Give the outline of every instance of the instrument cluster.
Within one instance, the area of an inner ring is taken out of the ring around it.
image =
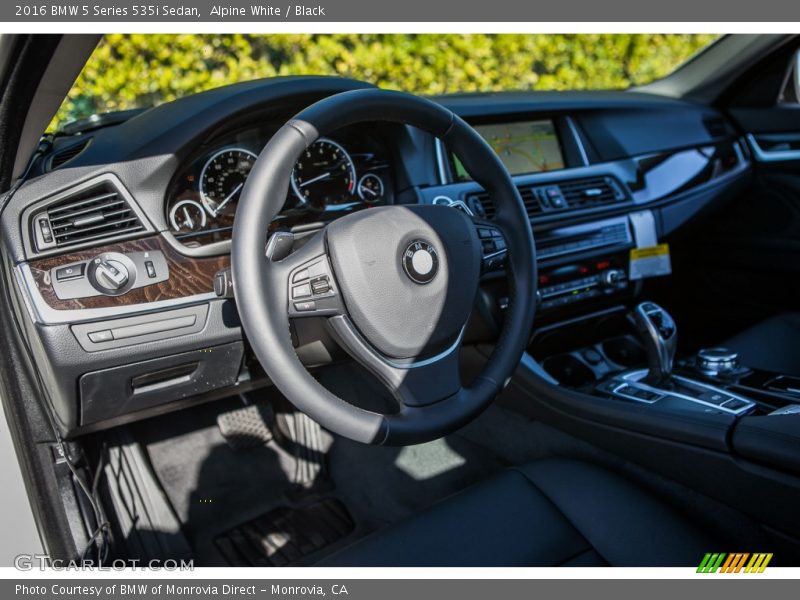
[[[286,229],[322,227],[326,222],[350,212],[393,202],[393,189],[389,159],[377,131],[363,126],[358,129],[348,128],[340,130],[329,137],[320,138],[304,151],[295,164],[283,209],[273,222],[272,229]],[[201,149],[178,174],[169,189],[165,205],[167,221],[172,234],[186,246],[196,247],[230,238],[238,201],[247,178],[259,154],[277,127],[245,129],[221,138]]]

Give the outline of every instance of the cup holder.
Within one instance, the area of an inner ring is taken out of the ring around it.
[[[594,383],[596,379],[594,372],[583,362],[571,354],[559,354],[545,359],[542,364],[543,369],[561,384],[570,387],[579,387]]]
[[[631,367],[640,366],[646,363],[647,357],[645,350],[639,342],[630,336],[618,336],[602,342],[602,348],[603,352],[607,358],[615,363],[624,367]]]

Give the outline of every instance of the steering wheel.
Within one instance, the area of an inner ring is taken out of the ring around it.
[[[285,124],[266,145],[252,168],[240,197],[232,235],[232,272],[238,311],[250,344],[272,382],[292,404],[331,431],[356,441],[373,444],[406,445],[432,440],[452,432],[480,414],[500,392],[523,356],[533,323],[537,281],[534,239],[524,204],[505,167],[487,143],[469,125],[440,104],[405,93],[372,89],[341,92],[311,105]],[[334,220],[295,251],[288,253],[292,235],[276,233],[267,239],[268,226],[283,207],[295,162],[316,139],[344,126],[371,121],[386,121],[414,126],[442,139],[494,201],[497,210],[493,221],[480,221],[453,207],[437,205],[397,205],[365,209]],[[397,411],[385,414],[364,410],[329,392],[307,371],[293,348],[289,319],[324,316],[334,338],[353,358],[377,376],[397,400]],[[478,289],[483,257],[481,236],[489,227],[503,234],[508,252],[509,301],[499,339],[481,372],[465,387],[459,371],[459,349]]]

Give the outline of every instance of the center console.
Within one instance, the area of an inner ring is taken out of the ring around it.
[[[608,460],[621,460],[627,468],[644,467],[747,514],[778,531],[800,534],[795,501],[800,489],[800,380],[787,374],[769,373],[750,368],[726,348],[709,348],[683,355],[675,349],[681,326],[663,308],[649,301],[634,306],[622,301],[592,311],[554,319],[537,327],[519,368],[500,400],[503,405],[609,452]]]
[[[735,426],[744,417],[773,417],[800,413],[800,378],[751,369],[740,363],[735,352],[724,348],[707,348],[687,357],[677,358],[678,325],[665,309],[652,302],[642,302],[629,311],[619,306],[584,319],[569,320],[541,328],[536,332],[529,352],[551,382],[563,387],[644,410],[648,407],[657,413],[727,415]],[[768,436],[773,421],[756,421],[764,436]],[[796,442],[800,443],[800,427],[797,434]]]
[[[620,217],[552,230],[537,234],[537,255],[541,265],[539,270],[538,309],[545,313],[558,309],[570,308],[578,304],[585,305],[590,301],[618,298],[632,288],[627,273],[627,249],[633,244],[627,217]]]

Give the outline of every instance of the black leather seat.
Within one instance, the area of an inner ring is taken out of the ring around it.
[[[691,566],[699,564],[704,554],[715,549],[714,540],[684,516],[621,477],[586,463],[561,459],[548,459],[511,470],[447,499],[412,518],[371,535],[323,561],[320,566]]]
[[[726,342],[724,346],[738,352],[742,364],[749,367],[789,375],[800,376],[800,313],[786,313],[768,319],[738,334]]]

